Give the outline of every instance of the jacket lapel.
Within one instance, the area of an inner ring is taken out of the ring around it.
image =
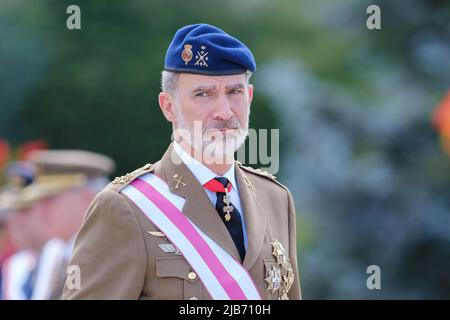
[[[236,167],[236,177],[241,203],[244,213],[244,217],[247,230],[248,246],[245,258],[244,257],[243,265],[248,271],[256,261],[263,247],[267,224],[267,215],[265,210],[258,201],[257,196],[257,191],[244,172],[237,164]]]
[[[185,198],[185,202],[182,211],[189,219],[193,223],[232,256],[239,261],[240,259],[239,254],[229,233],[212,204],[199,182],[187,167],[181,160],[173,148],[173,144],[171,144],[161,160],[160,165],[155,173],[167,183],[171,192]]]

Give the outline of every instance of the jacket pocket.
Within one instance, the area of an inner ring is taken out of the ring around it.
[[[162,299],[202,299],[202,285],[199,277],[183,257],[177,256],[173,257],[156,257],[156,275],[159,280],[158,289],[159,290],[158,295],[161,295]]]

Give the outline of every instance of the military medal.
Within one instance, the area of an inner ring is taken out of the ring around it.
[[[234,208],[232,205],[230,205],[231,202],[227,187],[226,189],[225,187],[225,194],[223,197],[223,201],[225,204],[225,206],[223,208],[224,213],[226,213],[225,215],[225,219],[227,222],[231,220],[231,213],[233,212]]]
[[[272,268],[268,270],[269,274],[269,276],[264,280],[268,283],[268,287],[267,289],[269,292],[270,290],[272,294],[280,288],[282,279],[281,277],[281,273],[280,269],[279,269],[274,266],[272,266]]]
[[[285,249],[280,242],[276,241],[271,243],[273,249],[272,253],[276,260],[276,265],[273,265],[271,269],[267,270],[269,276],[265,279],[268,284],[267,290],[273,294],[277,291],[278,293],[278,299],[283,300],[289,300],[288,293],[294,281],[294,272],[291,265],[288,261]]]
[[[172,244],[168,243],[170,244],[158,244],[162,251],[166,253],[174,253],[176,255],[182,255],[182,254],[177,247],[176,247]]]
[[[224,214],[223,218],[227,222],[231,220],[231,214],[234,210],[234,206],[231,203],[230,190],[231,192],[232,186],[228,181],[228,185],[225,187],[222,183],[215,179],[212,179],[203,185],[205,188],[211,191],[216,192],[218,197],[221,196],[224,205],[221,211],[218,207],[218,212],[220,215]],[[218,203],[220,203],[220,198],[218,198]]]

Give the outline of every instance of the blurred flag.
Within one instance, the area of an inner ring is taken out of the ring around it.
[[[17,160],[23,161],[27,160],[28,157],[31,152],[38,150],[43,150],[48,149],[48,146],[46,142],[42,140],[32,140],[34,141],[29,141],[24,143],[19,146],[17,153]]]
[[[6,140],[0,138],[0,170],[6,165],[9,159],[10,150],[9,145],[6,141]]]
[[[432,121],[434,126],[438,131],[440,135],[442,148],[450,155],[450,91],[449,89],[443,99],[433,112]]]

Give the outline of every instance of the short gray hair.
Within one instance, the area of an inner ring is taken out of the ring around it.
[[[161,76],[161,87],[162,91],[171,95],[175,94],[176,83],[178,79],[179,73],[170,71],[163,70]]]
[[[161,74],[161,87],[162,91],[169,94],[173,96],[175,93],[176,87],[176,83],[178,79],[179,73],[176,72],[163,70]],[[248,85],[250,79],[252,75],[251,71],[247,70],[246,73],[246,79]]]

